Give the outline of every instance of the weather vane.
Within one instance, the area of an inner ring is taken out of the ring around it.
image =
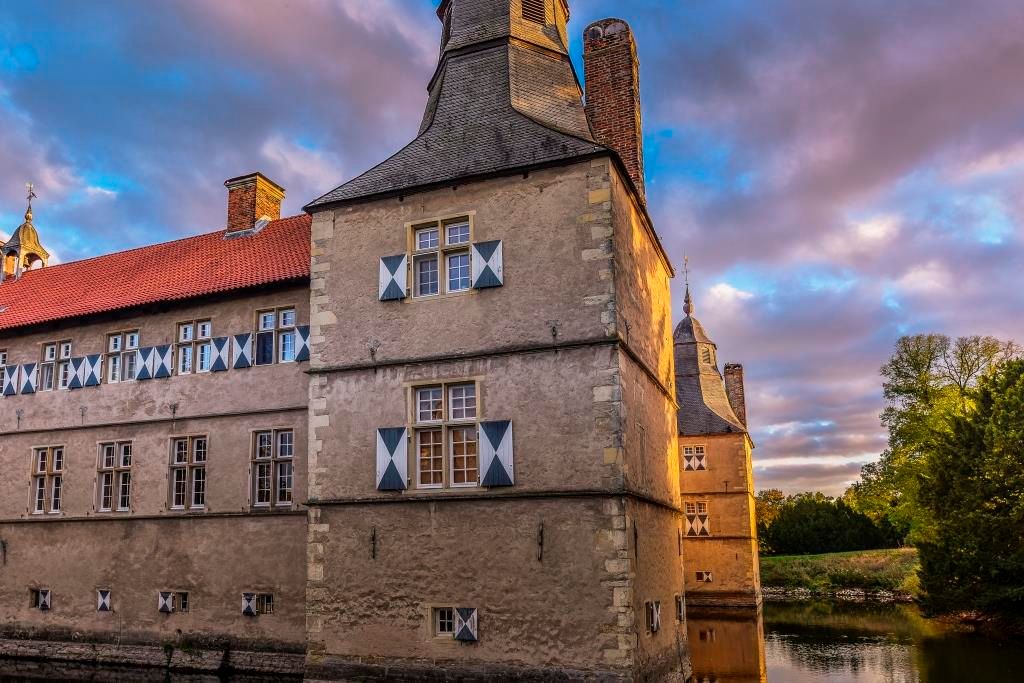
[[[30,182],[26,182],[26,187],[28,192],[27,197],[30,206],[31,206],[31,202],[33,198],[38,198],[34,190],[34,186],[33,182],[29,181]]]
[[[684,253],[684,280],[686,285],[688,286],[688,256]]]

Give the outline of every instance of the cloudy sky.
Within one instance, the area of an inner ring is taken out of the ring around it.
[[[640,47],[649,205],[672,257],[690,256],[697,313],[719,345],[721,358],[746,365],[758,487],[839,492],[885,446],[877,415],[883,409],[878,371],[899,334],[927,331],[1024,339],[1024,4],[1018,0],[629,1],[572,0],[572,48],[579,69],[580,35],[589,21],[617,14],[632,24]],[[47,247],[64,261],[216,229],[224,224],[225,178],[258,169],[287,187],[287,214],[387,156],[415,135],[440,31],[431,0],[183,0],[159,3],[44,1],[0,5],[0,234],[20,224],[26,179],[37,183],[36,221]]]

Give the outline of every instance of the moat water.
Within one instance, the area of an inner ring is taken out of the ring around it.
[[[962,631],[923,617],[915,605],[815,601],[765,604],[761,619],[690,618],[688,628],[695,683],[759,683],[766,680],[770,683],[975,683],[1024,681],[1024,641],[995,639]]]
[[[694,675],[692,683],[974,683],[1024,681],[1024,641],[1001,640],[959,631],[923,617],[915,606],[816,601],[766,604],[760,617],[733,618],[692,616],[687,624]],[[242,682],[280,679],[238,676],[169,675],[159,670],[72,666],[0,659],[0,681],[23,681],[47,679],[105,681]]]

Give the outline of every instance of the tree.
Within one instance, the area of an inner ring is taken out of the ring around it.
[[[772,489],[760,490],[756,495],[755,502],[756,525],[758,533],[759,547],[762,552],[770,552],[770,548],[767,544],[768,530],[787,503],[787,496],[779,489]]]
[[[918,483],[927,470],[926,451],[936,432],[947,430],[951,418],[965,414],[971,407],[973,388],[1001,362],[1020,355],[1020,348],[1014,342],[1002,342],[992,337],[971,336],[952,339],[939,334],[921,334],[898,339],[893,355],[880,371],[883,377],[883,393],[888,404],[880,418],[889,433],[888,446],[877,462],[862,467],[860,480],[851,486],[844,498],[851,506],[878,521],[886,519],[901,537],[912,543],[926,540],[930,532],[930,521],[927,510],[918,502]]]
[[[896,539],[887,523],[878,524],[866,515],[854,510],[843,501],[834,499],[819,492],[799,494],[787,497],[770,522],[766,523],[759,519],[759,538],[765,554],[802,554],[850,551],[892,547]],[[777,501],[778,496],[771,490],[759,493],[772,501]]]
[[[919,478],[919,500],[933,521],[933,533],[920,547],[922,586],[932,607],[941,610],[972,608],[1015,615],[1024,612],[1024,360],[1006,361],[997,371],[984,377],[976,391],[969,392],[972,406],[965,414],[951,416],[948,429],[936,431],[929,447],[924,470]]]

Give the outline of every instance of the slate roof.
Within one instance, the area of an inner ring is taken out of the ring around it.
[[[205,295],[260,286],[276,282],[308,280],[310,273],[310,216],[304,215],[273,221],[255,235],[225,239],[223,230],[174,241],[28,271],[19,279],[0,282],[0,331],[53,321],[167,301],[182,300]]]
[[[517,169],[610,152],[593,139],[581,100],[580,90],[568,55],[519,42],[500,40],[470,44],[466,49],[444,52],[432,84],[420,131],[416,138],[393,156],[307,205],[306,210],[453,182],[465,178],[507,172]]]
[[[707,364],[700,361],[699,344],[715,346],[697,319],[688,315],[676,328],[674,335],[674,345],[676,376],[676,391],[679,408],[677,416],[679,434],[689,436],[730,433],[746,433],[747,429],[736,415],[729,402],[723,379],[715,363]]]

